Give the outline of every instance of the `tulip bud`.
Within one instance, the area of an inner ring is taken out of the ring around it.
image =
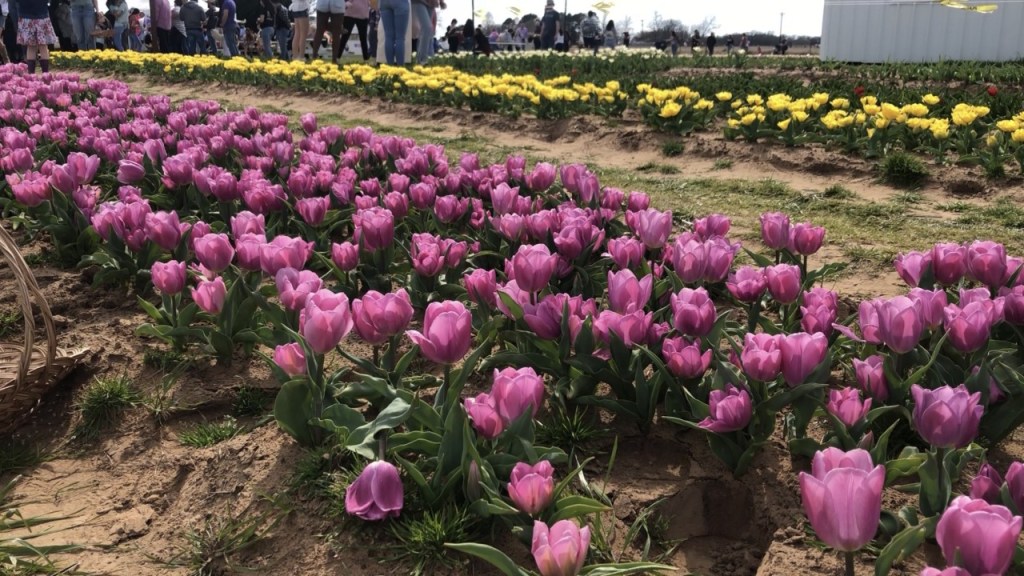
[[[480,306],[492,308],[496,305],[497,295],[496,273],[494,270],[476,269],[463,277],[463,284],[466,289],[469,300]]]
[[[764,270],[751,266],[744,266],[729,276],[726,286],[730,293],[739,301],[749,303],[760,300],[767,286],[767,281]]]
[[[631,212],[635,215],[631,218],[633,222],[630,226],[635,234],[644,244],[648,249],[660,249],[665,245],[672,228],[672,211],[661,212],[649,208],[639,212]]]
[[[522,462],[516,464],[513,469],[508,487],[509,496],[519,510],[531,516],[536,516],[550,505],[554,496],[554,469],[550,462],[543,460],[532,466]]]
[[[977,435],[980,421],[984,409],[980,404],[980,393],[970,394],[964,384],[955,388],[945,386],[932,390],[913,384],[910,389],[914,400],[913,423],[919,435],[932,446],[942,448],[962,448],[970,444]]]
[[[372,290],[352,302],[353,323],[356,333],[366,342],[375,346],[382,344],[390,338],[403,332],[411,320],[414,312],[409,295],[404,289],[400,289],[396,292],[385,294]]]
[[[590,527],[579,528],[572,520],[561,520],[550,526],[538,520],[534,524],[531,551],[541,576],[576,576],[582,568],[586,558],[590,542]]]
[[[202,265],[213,272],[220,272],[229,267],[234,256],[235,251],[227,234],[220,234],[208,233],[194,240],[194,249],[197,258]]]
[[[782,360],[782,354],[780,343],[783,336],[749,333],[745,334],[745,345],[740,358],[740,364],[744,372],[749,378],[762,382],[768,382],[777,378],[781,372]]]
[[[924,253],[920,252],[909,252],[899,254],[894,262],[894,267],[899,275],[911,288],[915,288],[919,287],[922,279],[930,270],[932,256],[931,252]]]
[[[672,294],[670,300],[674,318],[674,326],[682,334],[693,337],[699,337],[707,335],[713,327],[716,320],[716,309],[707,292],[704,288],[692,289],[684,288],[677,294]]]
[[[761,230],[762,239],[766,246],[773,250],[780,251],[786,249],[789,243],[790,221],[789,217],[785,214],[781,213],[765,213],[760,216]]]
[[[332,246],[332,260],[339,269],[344,272],[353,270],[358,266],[359,258],[358,247],[350,242],[344,242],[342,243],[334,243]]]
[[[780,347],[782,354],[782,373],[787,384],[794,387],[806,382],[807,378],[825,361],[828,348],[828,338],[823,334],[794,333],[784,337],[780,338]]]
[[[807,256],[815,254],[821,248],[826,231],[823,227],[819,227],[813,226],[809,223],[801,223],[793,226],[790,230],[789,249],[794,253]]]
[[[423,323],[423,332],[411,330],[405,333],[420,349],[421,353],[428,359],[436,363],[452,365],[462,359],[468,351],[472,342],[472,316],[461,302],[453,301],[432,302],[427,307]]]
[[[527,367],[518,369],[506,368],[500,371],[495,369],[491,394],[498,412],[506,426],[514,422],[529,410],[534,418],[543,404],[545,389],[543,379],[531,368]]]
[[[924,328],[920,305],[910,298],[903,296],[877,301],[874,306],[878,319],[878,331],[880,340],[894,351],[901,354],[909,352],[917,346]],[[862,323],[862,331],[867,335]]]
[[[301,317],[300,334],[304,337],[312,350],[318,354],[325,354],[334,348],[352,330],[353,322],[348,297],[343,293],[336,294],[326,289],[321,289],[307,298]]]
[[[481,393],[475,397],[466,398],[464,402],[465,410],[478,434],[488,439],[493,439],[500,435],[505,429],[505,423],[499,414],[493,396],[485,393]]]
[[[997,470],[988,463],[981,464],[981,466],[978,473],[972,481],[970,487],[969,494],[971,498],[984,500],[990,504],[999,504],[1001,500],[1001,487],[1003,484],[1003,479]]]
[[[608,254],[619,269],[628,269],[638,265],[643,259],[644,248],[642,243],[637,239],[623,237],[609,240],[607,244]]]
[[[650,300],[653,287],[653,277],[649,274],[639,280],[631,270],[626,269],[618,272],[608,272],[608,305],[613,311],[623,314],[628,314],[645,308]]]
[[[550,252],[547,246],[542,244],[526,245],[521,246],[511,260],[516,282],[521,289],[532,293],[538,292],[547,286],[558,262],[558,257]]]
[[[795,302],[800,295],[802,285],[801,272],[799,266],[784,264],[766,267],[765,274],[768,290],[774,300],[783,304]]]
[[[213,280],[201,280],[197,287],[191,289],[192,299],[200,309],[209,314],[219,314],[222,308],[226,295],[226,287],[222,278],[218,277]]]
[[[884,371],[884,358],[880,355],[872,355],[864,360],[854,359],[853,363],[855,374],[858,384],[863,391],[879,402],[885,402],[889,395],[888,383]]]
[[[665,339],[662,345],[662,356],[669,371],[676,376],[685,379],[693,379],[700,378],[709,369],[713,351],[707,350],[702,353],[698,342],[688,341],[681,337]]]
[[[347,513],[369,521],[377,521],[392,517],[399,517],[404,501],[403,487],[397,468],[388,462],[377,461],[368,465],[346,491],[345,508]]]
[[[296,343],[277,345],[274,352],[273,357],[274,363],[278,366],[288,375],[293,377],[301,374],[305,374],[307,369],[304,352],[300,344]]]
[[[967,271],[967,251],[962,245],[949,243],[939,243],[932,248],[932,265],[936,280],[943,285],[950,286],[958,283]]]
[[[744,429],[750,422],[752,415],[752,403],[749,393],[744,389],[735,387],[727,383],[724,390],[712,390],[709,399],[709,416],[700,422],[698,426],[709,431],[722,434]]]
[[[829,394],[829,401],[826,407],[828,411],[848,428],[852,428],[866,417],[871,408],[872,400],[862,401],[859,391],[853,388],[845,388],[841,390],[831,390]]]
[[[801,472],[799,477],[803,506],[809,520],[817,536],[827,545],[840,551],[851,552],[858,550],[871,541],[877,531],[880,520],[882,491],[885,483],[885,466],[872,466],[871,456],[867,451],[855,449],[845,453],[836,448],[828,448],[816,453],[813,460],[811,473]]]
[[[151,268],[151,278],[154,285],[162,294],[171,295],[176,294],[182,291],[186,282],[185,263],[176,261],[170,261],[166,263],[160,262],[154,263]]]

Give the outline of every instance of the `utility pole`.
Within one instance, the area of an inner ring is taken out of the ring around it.
[[[782,40],[783,30],[783,24],[784,12],[780,12],[780,30],[779,34],[780,44]]]

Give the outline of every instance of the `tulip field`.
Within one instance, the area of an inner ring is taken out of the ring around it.
[[[723,214],[674,189],[674,206],[659,204],[667,196],[619,187],[613,173],[565,157],[549,163],[519,152],[497,156],[360,126],[340,127],[321,116],[236,107],[201,95],[178,102],[117,80],[76,76],[71,67],[210,78],[222,73],[238,84],[271,77],[277,90],[300,80],[418,104],[495,112],[509,106],[541,118],[635,114],[652,129],[677,134],[720,129],[726,138],[838,149],[852,156],[882,157],[895,150],[992,166],[1024,162],[1024,102],[982,90],[973,101],[952,101],[956,93],[796,94],[658,87],[642,80],[544,84],[472,69],[474,62],[397,70],[95,52],[54,57],[63,72],[33,76],[22,66],[0,66],[0,204],[3,226],[18,238],[61,318],[62,342],[94,348],[76,375],[58,386],[11,439],[0,439],[0,474],[0,527],[0,574],[104,573],[263,574],[486,574],[559,576],[649,574],[842,574],[978,576],[1023,573],[1024,462],[1018,427],[1024,420],[1024,262],[1017,221],[984,238],[965,219],[928,228],[894,219],[908,245],[873,273],[903,282],[893,294],[848,294],[835,287],[847,272],[834,232],[807,215],[806,199],[769,193],[757,214]],[[19,464],[15,446],[49,445],[49,454]],[[670,68],[651,53],[635,57],[652,78]],[[0,303],[5,340],[17,333],[9,297]],[[29,516],[63,528],[39,534]],[[856,223],[867,231],[879,215],[866,212]],[[605,61],[552,66],[616,66]]]

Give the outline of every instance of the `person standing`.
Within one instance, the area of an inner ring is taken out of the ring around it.
[[[50,13],[51,22],[58,37],[60,50],[70,52],[75,50],[73,29],[71,23],[69,0],[51,0]],[[2,23],[0,23],[0,30],[2,30]]]
[[[674,29],[671,33],[671,50],[673,57],[677,57],[680,44],[680,40],[677,32]]]
[[[291,59],[289,53],[292,29],[292,25],[288,9],[283,4],[281,0],[274,0],[275,14],[274,24],[275,28],[275,38],[278,43],[279,56],[281,60],[287,61]]]
[[[219,27],[219,12],[216,6],[216,0],[208,0],[208,7],[205,14],[206,18],[206,52],[215,55],[219,53],[218,43],[213,32]]]
[[[461,27],[456,19],[453,19],[446,32],[445,38],[448,43],[448,51],[452,54],[458,53],[462,43],[462,38]]]
[[[95,27],[99,11],[98,0],[71,0],[70,6],[71,10],[71,20],[73,32],[73,40],[79,50],[87,50],[95,47],[95,42],[91,35]]]
[[[172,28],[171,33],[172,51],[181,54],[185,54],[186,40],[187,35],[185,26],[180,15],[180,11],[183,4],[183,0],[174,0],[174,5],[171,12],[171,16]]]
[[[129,14],[129,50],[140,52],[142,49],[142,12],[136,8],[132,8]]]
[[[384,31],[385,57],[387,64],[401,66],[405,65],[405,40],[409,30],[410,15],[411,9],[410,0],[380,0],[380,15]]]
[[[376,61],[378,52],[379,40],[380,13],[378,6],[378,0],[371,0],[371,8],[368,21],[368,31],[369,49],[372,57]]]
[[[219,27],[223,30],[224,38],[224,42],[229,55],[233,57],[239,56],[238,30],[238,26],[236,18],[237,8],[234,0],[221,0],[220,9],[220,18]]]
[[[616,28],[613,20],[609,20],[606,26],[604,34],[604,44],[606,48],[613,49],[616,47],[618,38]]]
[[[3,38],[6,28],[6,22],[9,10],[8,4],[8,0],[0,0],[0,64],[9,64],[11,61],[7,51],[5,42],[3,42]]]
[[[515,37],[516,49],[519,51],[525,51],[527,42],[529,35],[529,31],[524,23],[520,23],[520,24],[516,30]]]
[[[367,35],[367,27],[369,22],[370,12],[370,5],[369,0],[347,0],[346,4],[344,22],[344,32],[341,39],[342,48],[346,47],[354,27],[358,31],[362,56],[364,61],[370,60],[370,53]]]
[[[712,31],[706,39],[706,44],[709,56],[713,56],[715,47],[717,43],[717,39],[715,33]]]
[[[556,38],[560,30],[559,14],[555,9],[554,0],[547,0],[543,14],[540,21],[541,31],[540,35],[541,41],[541,49],[546,50],[550,50],[555,48]]]
[[[153,19],[157,29],[157,42],[159,52],[168,53],[172,52],[172,25],[171,10],[169,0],[152,0],[155,9],[155,13]]]
[[[257,23],[259,27],[263,59],[272,59],[273,55],[272,44],[275,30],[274,26],[275,12],[274,5],[272,0],[261,0],[261,11],[257,19]]]
[[[129,13],[129,9],[126,0],[109,0],[108,7],[114,16],[113,33],[113,41],[115,50],[120,51],[125,51],[124,36],[128,28],[129,21],[128,17]]]
[[[309,0],[293,0],[289,6],[289,16],[294,25],[293,29],[290,55],[293,60],[304,60],[309,32],[309,14],[310,4]]]
[[[733,51],[735,42],[733,36],[728,36],[726,40],[726,47],[727,55],[731,55]]]
[[[34,74],[38,64],[43,73],[49,73],[49,52],[48,45],[57,44],[58,40],[49,17],[49,11],[47,0],[17,0],[19,13],[17,36],[18,43],[26,49],[26,59],[29,73]]]
[[[186,31],[185,54],[192,55],[202,54],[205,41],[205,36],[203,28],[206,18],[205,12],[196,0],[187,0],[180,9],[180,17]]]
[[[319,52],[322,45],[325,32],[329,30],[332,47],[331,53],[332,57],[332,63],[337,64],[342,48],[340,41],[344,24],[345,6],[345,0],[316,0],[316,27],[313,40],[313,59],[319,58]]]
[[[417,50],[417,62],[424,65],[433,52],[433,43],[436,31],[432,14],[439,7],[446,8],[446,5],[439,0],[411,0],[411,9],[418,25],[419,30]]]
[[[749,51],[750,42],[746,33],[741,35],[740,45],[740,49],[744,51]]]
[[[598,39],[600,35],[600,24],[594,11],[589,11],[581,26],[582,37],[585,49],[592,49],[594,54],[597,54],[600,44]]]

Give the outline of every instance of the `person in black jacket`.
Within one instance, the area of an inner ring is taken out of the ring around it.
[[[19,12],[17,39],[18,43],[25,47],[27,64],[30,73],[35,73],[37,61],[43,73],[49,72],[49,54],[48,45],[58,43],[58,39],[55,33],[50,20],[47,0],[17,0]]]
[[[10,64],[10,59],[5,44],[3,40],[7,16],[4,12],[1,5],[0,8],[0,64]]]

